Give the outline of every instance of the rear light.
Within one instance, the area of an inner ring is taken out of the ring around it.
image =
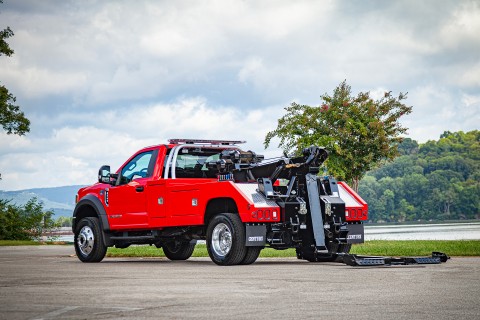
[[[278,221],[279,219],[279,215],[277,211],[276,210],[268,209],[257,209],[251,213],[252,218],[256,220],[267,221]]]
[[[270,220],[270,210],[265,210],[264,212],[264,216],[265,220]]]
[[[345,215],[346,221],[352,221],[367,220],[368,218],[368,212],[366,209],[362,208],[347,208],[345,212]]]
[[[252,216],[254,219],[263,220],[263,210],[259,209],[260,210],[257,210],[253,212],[252,211]]]

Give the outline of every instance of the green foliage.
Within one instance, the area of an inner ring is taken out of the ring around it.
[[[72,227],[72,222],[73,218],[71,217],[60,216],[55,222],[58,227]]]
[[[8,90],[4,85],[0,85],[0,123],[7,134],[16,134],[21,136],[29,132],[30,121],[26,118],[23,112],[21,111],[19,106],[15,105],[16,99]]]
[[[476,130],[469,132],[444,132],[438,141],[429,141],[419,146],[415,141],[405,139],[406,147],[400,144],[399,149],[403,151],[404,155],[380,168],[369,172],[360,183],[359,193],[369,205],[369,215],[371,220],[375,222],[397,222],[419,220],[444,220],[471,219],[480,218],[480,131]]]
[[[7,28],[1,31],[0,32],[0,56],[2,55],[11,56],[14,52],[9,46],[5,39],[7,39],[13,36],[14,35],[12,31],[8,26]]]
[[[1,31],[0,32],[0,56],[4,55],[9,56],[11,56],[14,52],[9,46],[5,39],[7,39],[13,36],[14,34],[11,29],[8,26],[7,28]],[[3,0],[0,0],[0,4],[3,4]]]
[[[7,134],[16,134],[21,136],[29,132],[30,121],[25,117],[24,113],[20,111],[20,107],[16,105],[16,99],[8,90],[5,86],[1,85],[0,88],[0,123]],[[0,56],[6,55],[7,56],[11,56],[14,52],[5,40],[13,36],[14,34],[11,29],[8,27],[0,32]],[[1,0],[0,4],[4,2]]]
[[[49,211],[44,211],[42,203],[35,198],[32,198],[29,202],[22,206],[19,206],[12,204],[7,200],[0,200],[0,240],[32,240],[39,239],[43,232],[50,230],[56,227],[56,225],[52,219],[53,212]]]
[[[402,142],[398,146],[398,150],[400,155],[406,155],[415,154],[418,152],[419,148],[417,141],[413,140],[410,138],[404,138]]]
[[[134,245],[125,249],[121,249],[113,247],[109,247],[107,253],[107,257],[165,257],[163,249],[159,249],[154,246],[144,245]],[[261,251],[260,257],[296,257],[295,249],[279,250],[272,249],[268,247]],[[191,257],[208,257],[208,253],[207,248],[205,244],[197,244],[193,253]]]
[[[0,240],[0,246],[22,246],[41,245],[45,243],[43,243],[38,241],[30,240]]]
[[[299,154],[303,148],[313,145],[325,146],[330,154],[326,163],[329,173],[341,180],[349,181],[353,188],[357,189],[359,180],[363,177],[365,173],[384,161],[393,159],[399,154],[398,145],[403,139],[399,136],[406,132],[406,128],[402,127],[399,122],[400,117],[411,112],[411,108],[401,102],[406,99],[406,94],[400,93],[396,98],[387,91],[381,99],[373,100],[368,92],[362,92],[352,97],[351,88],[344,80],[334,91],[332,96],[326,93],[321,96],[322,102],[320,106],[301,105],[294,103],[285,108],[286,114],[278,120],[277,128],[267,134],[264,143],[267,148],[274,137],[280,138],[279,147],[283,148],[285,152],[294,152]]]

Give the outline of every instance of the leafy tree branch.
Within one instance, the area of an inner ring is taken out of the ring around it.
[[[18,105],[16,105],[16,99],[8,90],[4,85],[0,85],[0,124],[7,134],[16,134],[21,136],[29,132],[30,128],[30,121],[25,116]],[[10,57],[14,52],[5,40],[13,36],[14,34],[12,30],[8,27],[0,32],[0,56],[4,55]],[[3,0],[0,0],[0,4],[2,4]]]
[[[311,145],[317,145],[326,147],[330,154],[327,164],[329,173],[340,179],[348,181],[354,189],[358,191],[358,183],[365,173],[387,160],[392,160],[399,155],[398,146],[407,129],[400,124],[399,119],[404,115],[411,113],[412,107],[406,105],[402,102],[408,97],[403,92],[394,97],[391,92],[385,92],[384,96],[376,100],[371,97],[369,92],[360,92],[357,96],[353,96],[349,85],[344,81],[335,88],[332,96],[326,93],[321,96],[322,103],[318,106],[300,105],[294,102],[290,106],[285,108],[286,114],[278,120],[278,124],[276,129],[267,133],[264,143],[265,147],[269,146],[273,138],[280,138],[279,146],[287,153],[299,153],[302,149]]]

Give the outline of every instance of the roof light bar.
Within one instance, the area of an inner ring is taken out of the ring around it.
[[[246,141],[225,140],[215,140],[195,139],[168,139],[169,144],[202,144],[223,145],[232,145],[246,143]]]

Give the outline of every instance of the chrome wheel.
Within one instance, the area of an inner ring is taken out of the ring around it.
[[[232,247],[232,234],[230,228],[224,223],[218,223],[215,227],[212,233],[211,245],[214,251],[217,255],[221,257],[225,257],[230,251]]]
[[[207,249],[210,257],[215,264],[225,266],[238,264],[243,260],[246,255],[245,236],[245,227],[238,214],[234,213],[222,213],[213,217],[209,222],[206,235],[207,241]]]
[[[105,256],[107,250],[107,246],[104,241],[104,234],[102,230],[102,225],[97,217],[86,217],[81,219],[75,227],[74,244],[76,255],[83,262],[101,262]]]
[[[78,248],[80,251],[84,256],[88,256],[92,251],[94,246],[95,237],[94,236],[93,230],[88,226],[84,226],[80,231],[77,237],[77,244]]]

